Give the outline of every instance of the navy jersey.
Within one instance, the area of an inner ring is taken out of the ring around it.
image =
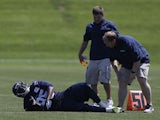
[[[122,66],[123,67],[127,68],[128,69],[132,69],[133,63],[139,61],[139,59],[141,63],[148,63],[150,62],[149,55],[145,48],[136,40],[132,37],[131,36],[127,36],[119,35],[117,41],[116,46],[112,49],[112,53],[111,60],[112,61],[115,59],[119,61],[119,62]]]
[[[50,107],[49,111],[83,111],[102,112],[106,112],[106,109],[101,107],[90,106],[90,105],[83,103],[86,101],[90,98],[97,103],[101,102],[100,101],[100,99],[92,89],[85,83],[78,83],[73,85],[67,89],[61,92],[55,92],[54,97],[51,99],[52,103],[51,107]],[[52,86],[52,85],[46,82],[42,81],[34,81],[31,87],[29,94],[26,95],[24,99],[24,109],[28,111],[47,111],[49,110],[44,108],[46,107],[41,107],[33,105],[32,104],[32,97],[34,97],[34,99],[42,105],[45,105],[46,101],[47,90],[48,86]]]
[[[110,54],[109,48],[107,48],[104,44],[102,40],[102,38],[105,32],[110,31],[116,31],[114,32],[118,33],[117,29],[114,23],[111,22],[107,20],[103,19],[101,23],[99,24],[97,24],[93,22],[87,25],[85,34],[84,35],[84,41],[88,41],[91,40],[90,56],[90,60],[98,60],[106,58],[108,58]]]
[[[45,106],[48,94],[48,87],[53,86],[53,85],[47,82],[43,81],[34,81],[30,87],[30,92],[25,96],[24,101],[24,109],[27,110],[32,111],[37,110],[37,106],[32,106],[32,98],[31,100],[32,96],[36,101],[37,102],[41,104],[43,106]]]

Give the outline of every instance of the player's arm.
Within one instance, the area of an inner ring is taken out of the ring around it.
[[[88,41],[83,41],[82,43],[78,54],[80,62],[82,62],[84,58],[82,54],[83,54],[83,53],[87,47],[88,43]]]
[[[41,80],[42,81],[38,81],[38,84],[43,88],[47,90],[47,94],[48,93],[46,98],[48,99],[52,99],[54,95],[54,88],[52,84],[48,82]]]
[[[116,60],[112,60],[114,61],[111,61],[112,66],[118,78],[119,73],[118,66],[118,61]]]
[[[129,59],[132,59],[133,63],[131,70],[130,78],[131,80],[135,79],[136,73],[137,72],[140,65],[140,59],[141,59],[139,51],[139,46],[137,45],[133,42],[132,41],[130,45],[129,43],[130,46],[129,47],[131,58]]]
[[[80,62],[82,62],[84,58],[84,56],[82,55],[85,50],[86,50],[88,43],[89,40],[91,40],[91,31],[92,29],[91,24],[88,24],[86,28],[86,29],[85,33],[83,37],[83,41],[80,48],[78,55]]]
[[[42,80],[43,81],[39,81],[39,85],[40,84],[42,88],[46,89],[47,91],[46,103],[44,107],[46,107],[46,108],[48,111],[51,106],[52,102],[51,100],[54,96],[54,89],[53,85],[47,82]]]
[[[41,104],[36,101],[33,97],[34,96],[30,96],[30,98],[25,100],[24,103],[24,107],[25,111],[43,111],[44,109]]]
[[[49,86],[48,89],[48,95],[47,100],[49,100],[53,98],[54,96],[54,87],[53,86]]]

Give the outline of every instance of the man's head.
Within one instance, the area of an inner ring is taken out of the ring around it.
[[[29,85],[23,82],[18,82],[14,84],[12,88],[12,92],[13,92],[15,96],[24,98],[28,93],[29,93],[30,89]]]
[[[105,33],[103,37],[103,41],[106,46],[112,48],[114,48],[116,46],[117,34],[116,33],[112,31],[109,31]]]
[[[104,9],[103,8],[99,6],[95,6],[92,11],[93,16],[94,20],[94,22],[98,24],[102,21],[104,14]]]

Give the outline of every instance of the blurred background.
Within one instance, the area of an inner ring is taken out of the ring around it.
[[[130,35],[134,37],[138,40],[146,47],[150,54],[153,64],[158,64],[160,58],[159,49],[160,41],[159,43],[160,25],[159,20],[160,16],[159,11],[160,0],[136,0],[132,1],[128,0],[101,0],[97,1],[93,0],[34,0],[1,0],[0,3],[0,53],[1,59],[66,59],[77,59],[77,53],[81,44],[86,25],[92,20],[92,16],[91,11],[94,6],[99,5],[104,7],[105,13],[105,17],[109,20],[113,21],[117,26],[121,34],[125,34]]]

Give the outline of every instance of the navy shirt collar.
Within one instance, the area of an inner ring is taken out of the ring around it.
[[[98,23],[93,22],[94,25],[103,25],[103,24],[105,21],[104,17],[101,22],[97,24]]]

